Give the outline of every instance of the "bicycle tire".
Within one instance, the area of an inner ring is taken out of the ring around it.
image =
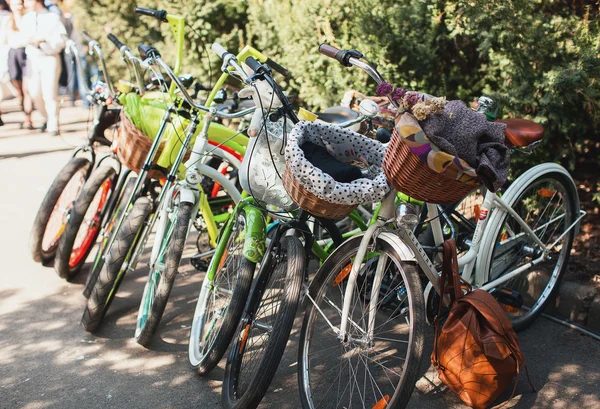
[[[70,182],[80,172],[82,172],[78,193],[83,185],[83,183],[92,164],[87,158],[78,157],[74,157],[62,168],[52,183],[40,205],[34,221],[30,236],[29,245],[33,260],[40,263],[46,264],[52,261],[56,253],[57,243],[60,238],[60,233],[55,238],[55,242],[50,248],[44,249],[44,241],[48,224],[55,210],[59,210],[63,212],[68,212],[71,208],[73,203],[66,203],[63,209],[55,209],[63,193]]]
[[[275,264],[268,280],[263,283],[264,288],[260,289],[261,293],[261,302],[253,313],[255,320],[250,324],[246,311],[238,328],[236,336],[228,357],[222,392],[222,405],[229,409],[249,409],[256,408],[265,395],[281,361],[294,321],[300,298],[303,280],[305,259],[303,246],[299,239],[293,236],[284,236],[280,242],[280,250],[287,256],[282,258],[283,262],[277,262],[277,255],[274,255]],[[270,333],[264,345],[262,357],[249,360],[259,366],[250,378],[246,387],[239,391],[239,384],[242,377],[240,372],[245,352],[249,351],[248,340],[252,339],[250,332],[257,328],[253,326],[259,319],[263,301],[269,298],[269,286],[277,279],[278,275],[285,276],[281,290],[281,302],[272,325]]]
[[[79,272],[91,250],[99,233],[103,215],[109,202],[109,198],[114,190],[116,170],[111,166],[103,166],[94,170],[86,182],[81,193],[75,202],[64,232],[59,241],[55,258],[54,269],[61,278],[69,280]],[[78,237],[81,242],[79,247],[74,249]],[[75,251],[79,253],[73,261]],[[93,202],[96,208],[91,208]],[[94,214],[87,214],[90,210]],[[86,234],[80,238],[81,233]]]
[[[105,249],[112,234],[112,229],[119,219],[124,209],[124,200],[129,200],[135,184],[135,178],[130,178],[127,181],[119,196],[119,200],[112,213],[106,220],[103,227],[103,233],[94,257],[91,268],[86,281],[83,293],[85,298],[89,298],[96,281],[104,263],[104,255]]]
[[[150,271],[144,290],[136,322],[135,338],[137,343],[146,347],[151,341],[159,325],[170,295],[176,277],[188,234],[193,210],[193,204],[184,202],[177,205],[177,212],[173,231],[170,235],[168,226],[165,235],[168,241],[165,248],[167,252],[164,262],[164,271]],[[163,262],[159,253],[156,264]]]
[[[107,254],[103,265],[86,306],[80,323],[87,332],[93,332],[98,329],[126,272],[121,270],[123,265],[129,259],[132,251],[136,245],[137,238],[153,208],[153,202],[148,197],[141,197],[136,200],[131,211],[125,220],[122,228],[118,233],[111,249]]]
[[[523,306],[517,311],[513,310],[508,306],[503,305],[516,331],[521,331],[529,327],[542,313],[545,307],[557,292],[567,266],[574,237],[575,229],[571,229],[563,238],[565,244],[561,249],[549,278],[545,277],[544,271],[532,278],[528,277],[526,283],[518,279],[525,277],[525,273],[535,272],[530,269],[518,275],[515,280],[511,279],[500,286],[507,289],[510,283],[514,283],[518,292],[524,297],[524,303],[532,302],[533,306]],[[532,172],[530,180],[517,191],[507,193],[504,197],[510,207],[518,213],[521,208],[517,206],[522,202],[522,206],[527,207],[526,203],[531,197],[525,199],[525,195],[537,186],[542,186],[535,193],[540,196],[540,191],[554,189],[557,193],[562,187],[561,196],[566,198],[565,223],[565,228],[575,221],[579,207],[576,187],[570,178],[561,172]],[[481,249],[492,249],[488,252],[484,252],[485,256],[480,263],[487,275],[488,282],[501,276],[503,272],[498,272],[502,266],[502,260],[510,259],[513,254],[510,242],[516,240],[506,236],[505,227],[506,223],[514,219],[506,212],[495,212],[489,222],[488,231],[485,241],[481,245]],[[523,235],[521,250],[514,246],[518,254],[512,259],[517,263],[516,257],[528,246],[535,248],[534,244],[526,242],[528,236]],[[546,245],[552,243],[558,235],[555,228]],[[544,287],[538,296],[536,287],[541,282]],[[549,260],[544,264],[539,264],[540,270],[553,260]],[[535,256],[523,254],[533,260]],[[516,315],[521,313],[521,309],[526,310],[522,315]],[[528,215],[522,218],[527,222]],[[551,206],[556,210],[558,204]],[[542,240],[546,231],[542,232]],[[549,281],[544,285],[545,278]],[[539,279],[538,283],[531,283]],[[552,203],[552,199],[546,208]],[[494,261],[498,261],[494,267]]]
[[[329,389],[324,394],[328,399],[323,406],[315,405],[313,399],[321,395],[311,389],[311,377],[310,356],[316,357],[319,351],[311,353],[312,337],[316,335],[323,338],[318,342],[313,342],[318,346],[325,345],[328,331],[331,342],[338,342],[344,345],[333,331],[324,324],[324,330],[318,331],[314,328],[316,319],[322,317],[319,308],[339,328],[341,320],[341,314],[334,308],[330,316],[326,305],[334,305],[333,297],[327,299],[330,304],[322,305],[318,308],[313,303],[318,303],[326,296],[326,291],[336,285],[340,286],[339,295],[346,294],[340,285],[346,282],[346,277],[335,285],[335,280],[341,276],[343,269],[354,260],[362,235],[346,241],[322,265],[310,286],[310,295],[314,302],[307,298],[307,305],[300,334],[298,354],[298,384],[303,408],[315,409],[319,407],[354,407],[357,400],[340,402],[339,393],[345,394],[348,389],[338,383],[337,390],[336,403],[331,401],[331,396],[336,392]],[[407,312],[413,327],[409,331],[406,357],[402,358],[406,366],[398,380],[398,386],[384,403],[387,381],[394,386],[390,374],[385,373],[387,380],[382,381],[385,385],[374,387],[370,385],[374,396],[370,401],[367,393],[359,395],[359,399],[362,403],[362,407],[382,407],[400,409],[405,408],[409,401],[419,374],[419,370],[423,352],[425,323],[424,318],[424,302],[421,284],[416,269],[410,267],[415,263],[404,263],[391,245],[386,241],[378,238],[376,244],[377,253],[385,252],[396,267],[396,271],[402,276],[403,287],[408,303]],[[374,370],[385,366],[370,358],[362,360],[358,359],[351,373],[359,375],[359,361],[365,363],[365,368],[371,360],[375,365],[373,371],[365,371],[365,376],[378,373]],[[325,375],[337,366],[343,365],[344,361],[352,362],[353,355],[349,352],[340,357],[341,363],[327,370],[323,364],[319,369]],[[387,361],[401,353],[394,347],[388,347],[393,353],[381,352],[374,357],[384,356]],[[335,350],[326,345],[321,351],[327,351],[326,359],[335,359]],[[356,292],[360,294],[369,294],[362,290],[357,282]],[[369,348],[374,350],[378,347],[375,338]],[[340,366],[340,375],[334,379],[341,383],[342,371]],[[323,385],[334,385],[335,382],[324,380]],[[354,318],[355,309],[351,309],[349,317]],[[341,312],[343,296],[337,306]],[[388,315],[393,316],[402,303]],[[363,300],[366,310],[370,310],[369,304]],[[377,380],[376,376],[372,376],[369,381]],[[380,298],[381,305],[387,296]],[[380,344],[389,342],[386,337]],[[389,337],[390,331],[383,331]],[[392,294],[397,290],[394,286]],[[375,395],[377,390],[381,396]],[[356,350],[349,347],[351,352]],[[348,343],[352,342],[350,337]]]
[[[215,274],[212,281],[205,276],[195,311],[190,336],[188,355],[189,363],[202,375],[209,373],[219,362],[230,345],[239,322],[251,287],[256,264],[245,258],[242,252],[244,241],[237,238],[245,237],[247,223],[247,219],[244,209],[241,208],[230,230],[226,226],[220,242],[227,241],[225,252],[219,261],[214,256],[207,271],[213,270],[213,263],[218,263]],[[215,304],[213,308],[217,308],[216,297],[210,297],[214,294],[226,293],[231,292],[231,300],[223,300],[220,304],[227,305],[218,309],[225,308],[224,312],[211,314],[212,309],[207,308],[211,299]],[[233,289],[224,291],[218,291],[222,286],[233,283]],[[217,331],[211,344],[207,337],[215,333]],[[204,336],[204,328],[208,324],[209,331]],[[230,280],[229,275],[235,275],[235,280]],[[222,314],[222,319],[217,318]]]

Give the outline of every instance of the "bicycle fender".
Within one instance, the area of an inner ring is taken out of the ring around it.
[[[307,292],[312,297],[316,297],[316,289],[320,288],[321,283],[335,266],[336,260],[335,253],[339,252],[343,254],[358,246],[365,233],[361,233],[348,239],[333,252],[321,266],[310,283]],[[377,235],[378,239],[388,242],[400,257],[401,261],[406,262],[417,262],[417,261],[413,252],[396,234],[389,232],[383,232]],[[303,305],[306,305],[307,299],[306,297],[303,301]]]
[[[243,256],[248,260],[254,263],[258,263],[262,260],[266,247],[266,226],[265,219],[262,212],[258,209],[252,206],[245,206],[244,209],[246,216],[247,227],[244,239],[243,252]]]
[[[180,200],[180,202],[185,203],[195,204],[198,200],[197,195],[197,193],[196,193],[190,189],[185,189],[185,188],[179,190]]]

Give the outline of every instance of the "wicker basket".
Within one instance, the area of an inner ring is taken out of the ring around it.
[[[310,192],[305,189],[293,175],[288,166],[286,166],[283,176],[283,184],[288,194],[297,205],[304,210],[308,211],[312,215],[334,220],[339,220],[344,218],[350,214],[358,205],[347,205],[333,204],[320,199]]]
[[[415,155],[403,141],[394,127],[391,140],[384,158],[383,169],[390,184],[397,190],[415,199],[431,203],[444,204],[451,204],[461,199],[473,190],[476,186],[449,178],[432,170]]]

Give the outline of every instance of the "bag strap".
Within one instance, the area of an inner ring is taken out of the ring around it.
[[[440,287],[442,288],[442,298],[446,294],[450,294],[451,300],[452,303],[459,300],[463,295],[457,259],[457,248],[454,239],[448,239],[443,244],[443,255],[442,274],[441,278],[442,284]]]
[[[439,366],[437,345],[440,332],[440,322],[439,322],[443,306],[443,300],[446,294],[450,293],[451,302],[450,306],[463,296],[460,282],[462,281],[458,271],[457,254],[456,245],[454,239],[448,239],[443,244],[443,254],[442,273],[440,279],[440,290],[441,288],[440,301],[438,311],[434,324],[435,328],[434,345],[433,351],[434,365]],[[448,283],[450,277],[452,280],[452,284]]]

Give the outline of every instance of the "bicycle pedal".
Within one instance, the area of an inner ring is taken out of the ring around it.
[[[516,312],[522,308],[524,302],[522,296],[519,292],[505,287],[495,288],[490,291],[490,294],[494,296],[504,309],[509,312]]]

